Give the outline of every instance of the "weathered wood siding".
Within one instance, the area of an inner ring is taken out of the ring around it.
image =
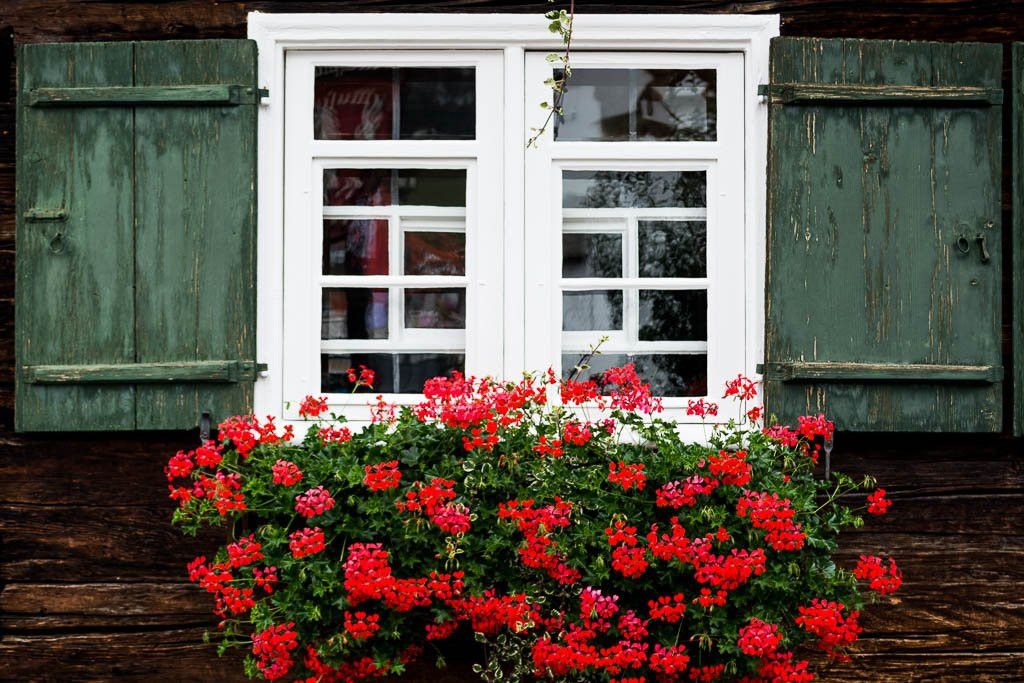
[[[17,42],[244,37],[247,11],[545,11],[549,4],[462,0],[408,3],[367,0],[340,2],[75,2],[71,0],[4,0],[0,6],[0,70],[12,80],[0,79],[0,674],[3,680],[243,680],[236,657],[218,658],[200,637],[214,623],[206,596],[185,581],[184,563],[224,538],[217,531],[195,540],[182,537],[168,525],[171,509],[161,469],[170,453],[195,442],[194,433],[28,436],[13,434],[14,144],[13,68],[7,26]],[[874,473],[893,496],[893,513],[848,536],[844,559],[851,563],[861,551],[888,550],[899,558],[906,577],[896,610],[869,611],[863,620],[866,630],[853,664],[827,672],[826,680],[1022,680],[1024,671],[1024,442],[1004,436],[837,435],[836,465],[851,474]],[[1001,42],[1024,40],[1024,4],[1018,0],[760,0],[745,2],[682,0],[631,3],[578,0],[586,11],[689,12],[774,12],[783,14],[783,35]],[[420,681],[472,680],[467,667],[453,665],[445,678],[432,672],[419,674]],[[1004,282],[1004,364],[1009,368],[1009,282]],[[1004,209],[1009,207],[1009,167],[1004,168]],[[1009,230],[1005,230],[1003,255],[1009,257]],[[1003,135],[1008,160],[1009,124]]]

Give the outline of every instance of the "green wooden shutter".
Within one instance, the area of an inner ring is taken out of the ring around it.
[[[825,413],[843,430],[999,432],[1002,423],[1001,304],[1001,47],[997,45],[779,38],[771,44],[770,84],[762,90],[769,98],[768,237],[765,397],[767,411],[790,423],[797,415]]]
[[[18,65],[16,309],[16,427],[19,431],[168,429],[195,428],[203,411],[216,419],[251,410],[255,365],[256,51],[252,40],[27,45],[20,47]]]

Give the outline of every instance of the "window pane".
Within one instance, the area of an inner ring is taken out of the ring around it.
[[[639,340],[644,341],[701,341],[707,339],[707,292],[702,290],[662,291],[642,290],[639,292],[640,314]]]
[[[565,141],[691,140],[716,140],[716,75],[715,70],[576,68],[567,82],[562,104],[564,115],[555,117],[554,139]],[[563,72],[557,69],[553,74],[556,79],[562,78]]]
[[[344,67],[317,67],[315,71],[314,102],[314,138],[327,140],[450,139],[473,139],[475,135],[475,72],[474,68]]]
[[[376,219],[357,219],[355,220],[323,220],[323,275],[388,275],[388,221]]]
[[[349,368],[358,368],[361,364],[375,372],[373,388],[360,387],[359,392],[388,393],[421,393],[425,381],[437,376],[448,376],[455,371],[464,372],[465,355],[457,353],[421,353],[413,354],[363,353],[321,354],[321,391],[327,393],[351,393],[354,384],[348,381],[347,372]]]
[[[623,298],[621,290],[605,290],[603,291],[568,291],[563,293],[562,330],[567,331],[609,331],[622,329]]]
[[[405,311],[405,328],[444,329],[465,329],[466,315],[465,288],[437,288],[435,289],[406,289],[404,293]]]
[[[451,232],[406,231],[404,235],[404,275],[429,275],[460,276],[465,275],[465,233]]]
[[[706,206],[706,174],[702,171],[563,171],[563,208],[697,208]]]
[[[613,367],[619,367],[632,362],[643,380],[650,384],[652,394],[659,396],[703,396],[707,394],[707,354],[599,354],[588,361],[589,369],[583,371],[576,379],[582,380],[592,380],[601,385],[603,371]],[[562,376],[568,379],[584,354],[582,352],[574,354],[562,353]]]
[[[322,314],[321,339],[388,339],[388,289],[352,288],[325,288],[322,293]]]
[[[323,182],[324,206],[367,206],[422,205],[452,207],[464,207],[466,203],[466,171],[462,169],[325,169]]]
[[[706,278],[706,254],[707,244],[706,223],[702,221],[648,221],[642,220],[638,222],[639,254],[639,276],[644,277],[689,278]]]
[[[562,277],[622,277],[622,236],[617,234],[564,233],[562,240]]]

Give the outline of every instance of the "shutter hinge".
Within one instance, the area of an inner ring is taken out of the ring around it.
[[[199,433],[200,443],[204,445],[211,439],[212,428],[210,411],[203,411],[201,414],[199,424]]]

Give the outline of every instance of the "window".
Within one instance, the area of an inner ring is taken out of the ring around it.
[[[297,419],[297,401],[309,393],[326,394],[335,408],[357,420],[368,418],[367,399],[381,392],[390,400],[413,402],[424,379],[453,370],[514,377],[523,369],[554,367],[566,375],[599,336],[608,337],[590,372],[633,361],[678,419],[690,398],[705,396],[737,372],[752,372],[760,351],[763,274],[764,112],[754,93],[759,73],[767,63],[767,39],[777,31],[776,17],[579,17],[564,117],[556,117],[535,149],[524,144],[543,115],[537,104],[552,97],[544,83],[555,68],[544,56],[557,46],[536,16],[331,15],[251,15],[249,33],[260,42],[261,76],[272,95],[261,111],[259,275],[259,343],[270,368],[256,388],[256,409]],[[346,371],[361,364],[376,370],[375,393],[352,395]]]

